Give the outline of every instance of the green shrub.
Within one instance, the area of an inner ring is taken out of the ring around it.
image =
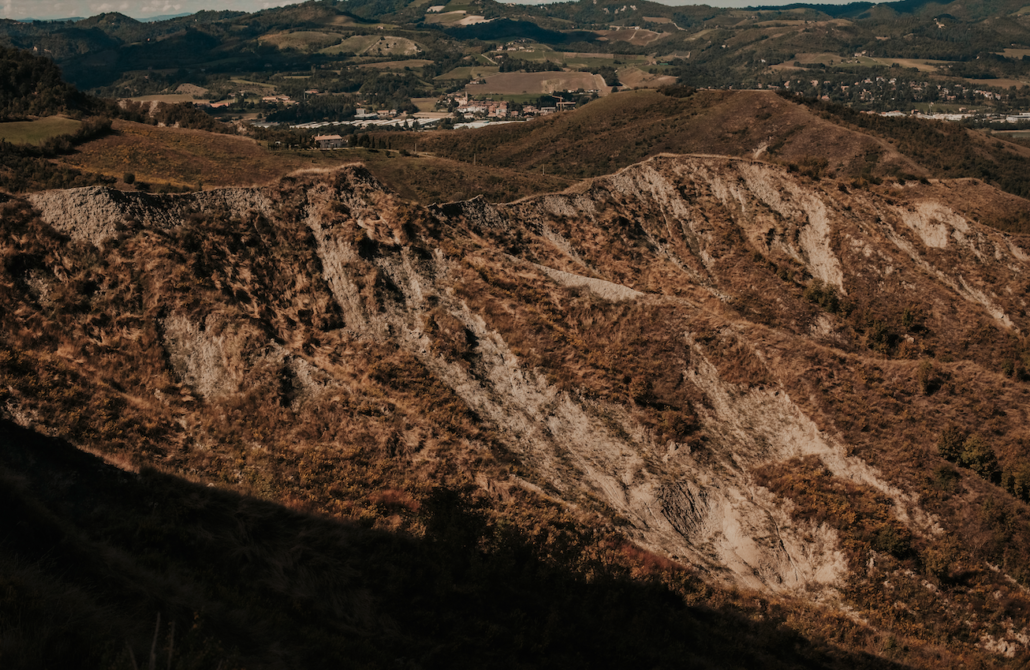
[[[891,522],[885,522],[877,531],[870,544],[872,548],[879,552],[887,553],[901,560],[907,557],[912,553],[911,538],[907,530]]]
[[[804,296],[807,300],[819,306],[827,312],[840,314],[845,312],[844,305],[835,287],[818,279],[813,279],[805,289]]]
[[[960,473],[949,465],[941,465],[934,471],[933,478],[930,485],[935,489],[946,492],[954,492],[958,481],[960,478]]]
[[[993,449],[987,441],[980,435],[972,435],[964,442],[959,461],[960,465],[968,468],[975,472],[985,480],[992,481],[996,478],[999,472],[998,462]]]
[[[965,437],[960,430],[955,427],[949,427],[943,431],[938,440],[937,446],[938,451],[942,458],[952,462],[958,462],[963,451],[963,445]]]
[[[898,343],[900,338],[890,324],[880,320],[874,320],[867,330],[867,336],[869,347],[875,351],[887,354],[894,350]]]
[[[983,436],[976,434],[965,437],[957,428],[951,427],[942,432],[937,444],[939,454],[945,459],[971,470],[987,481],[998,483],[1000,470],[996,455],[992,447]]]
[[[1006,472],[1003,477],[1005,488],[1014,496],[1026,502],[1030,502],[1030,463],[1026,462],[1022,462]]]
[[[941,381],[935,367],[931,361],[927,360],[923,360],[917,369],[917,381],[920,389],[923,395],[930,395],[937,391],[941,385]]]

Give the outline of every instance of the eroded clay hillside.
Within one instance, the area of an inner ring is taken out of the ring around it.
[[[465,489],[497,518],[540,539],[562,524],[599,533],[598,548],[619,547],[621,559],[667,580],[695,580],[694,603],[733,591],[804,609],[787,623],[809,638],[916,666],[1025,663],[1030,642],[1030,454],[1026,431],[1030,369],[1027,241],[991,227],[1026,204],[978,182],[893,182],[868,188],[808,178],[760,161],[703,156],[661,156],[560,193],[497,206],[477,200],[425,208],[398,199],[360,168],[289,178],[272,187],[161,197],[96,189],[46,192],[3,204],[0,409],[8,420],[76,445],[129,469],[146,466],[299,508],[402,533],[426,533],[418,508],[434,486]],[[562,546],[546,545],[547,560],[565,561]]]

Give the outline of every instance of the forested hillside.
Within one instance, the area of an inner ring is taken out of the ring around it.
[[[32,115],[44,116],[80,110],[88,101],[71,85],[62,80],[60,69],[50,60],[38,57],[21,50],[0,46],[0,122]]]

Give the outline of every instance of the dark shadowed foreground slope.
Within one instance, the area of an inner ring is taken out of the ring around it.
[[[158,667],[245,667],[268,668],[410,667],[442,668],[603,667],[610,664],[689,667],[885,667],[877,658],[811,643],[777,620],[754,619],[732,607],[716,608],[685,604],[681,595],[656,579],[632,579],[625,567],[588,554],[586,539],[573,532],[558,533],[574,561],[555,562],[529,535],[492,523],[467,497],[441,489],[424,498],[414,515],[425,530],[419,537],[369,527],[368,523],[336,521],[150,470],[125,472],[61,442],[6,423],[0,424],[0,493],[8,519],[0,552],[4,600],[0,601],[4,667],[131,667],[132,655],[144,665],[156,638]]]
[[[496,206],[477,200],[426,208],[396,198],[362,168],[293,177],[269,187],[161,197],[93,189],[46,192],[6,203],[0,218],[0,406],[18,443],[50,435],[141,474],[138,478],[84,461],[62,442],[40,446],[73,459],[47,475],[9,449],[12,501],[56,528],[50,546],[90,546],[82,571],[48,567],[21,529],[9,546],[20,570],[53,571],[74,583],[98,630],[91,653],[122,653],[121,616],[137,650],[145,648],[152,611],[187,627],[190,612],[202,612],[196,640],[243,667],[314,665],[346,648],[373,667],[397,658],[410,666],[595,665],[644,657],[654,666],[713,663],[740,666],[858,664],[868,657],[920,667],[1025,664],[1030,600],[1030,459],[1025,432],[1030,373],[1027,240],[995,229],[1025,211],[1026,203],[977,182],[892,182],[876,186],[809,177],[761,161],[698,156],[661,156],[559,193]],[[125,483],[126,495],[78,506],[57,484],[83,467]],[[52,646],[16,624],[4,624],[23,648]],[[124,552],[125,570],[115,569],[109,544]]]

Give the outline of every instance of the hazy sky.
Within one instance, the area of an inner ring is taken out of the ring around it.
[[[34,18],[42,19],[71,17],[75,16],[86,17],[106,12],[116,11],[137,18],[192,12],[204,9],[229,9],[245,11],[252,11],[299,2],[301,0],[0,0],[0,16],[11,19]],[[703,3],[686,0],[658,0],[670,4],[708,4],[712,6],[733,7],[789,4],[792,0],[709,0]],[[824,3],[843,4],[843,0],[818,0]]]
[[[246,11],[254,11],[271,7],[293,4],[300,0],[0,0],[0,16],[13,19],[32,18],[46,19],[50,18],[87,17],[102,13],[115,11],[137,18],[193,12],[208,9],[228,9]]]

